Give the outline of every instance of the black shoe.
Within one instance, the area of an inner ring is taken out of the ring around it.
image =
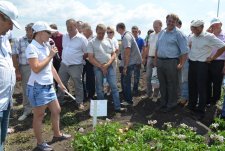
[[[167,113],[173,111],[176,107],[176,105],[171,107],[167,107],[164,109],[162,109],[163,114],[164,113]]]
[[[187,112],[195,112],[197,110],[196,107],[193,107],[188,105],[183,109]]]
[[[197,120],[202,120],[205,116],[205,114],[201,113],[197,113],[195,116]]]
[[[138,91],[133,91],[133,96],[138,96]]]

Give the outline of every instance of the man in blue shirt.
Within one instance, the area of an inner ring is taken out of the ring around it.
[[[143,40],[140,36],[139,38],[139,28],[137,26],[133,26],[131,30],[132,30],[132,34],[134,37],[138,46],[140,53],[142,53],[145,46],[144,38]],[[133,94],[136,95],[138,94],[138,87],[140,78],[140,74],[141,64],[136,64],[136,66],[134,68],[134,83],[133,90]]]
[[[9,118],[10,108],[12,101],[13,88],[15,84],[15,70],[13,66],[12,57],[12,53],[8,35],[6,34],[8,31],[13,29],[14,24],[17,28],[21,28],[20,27],[16,20],[18,16],[18,12],[16,7],[10,2],[6,1],[0,1],[0,151],[4,151],[4,144],[7,132],[8,122],[9,124]]]
[[[161,105],[160,107],[163,112],[168,112],[172,110],[176,107],[177,103],[177,99],[178,75],[178,70],[181,70],[185,62],[188,50],[187,38],[186,37],[176,26],[178,19],[179,19],[177,15],[173,14],[169,14],[168,16],[167,14],[166,20],[167,28],[166,28],[160,32],[157,43],[156,48],[156,56],[157,72],[160,84],[161,101]]]

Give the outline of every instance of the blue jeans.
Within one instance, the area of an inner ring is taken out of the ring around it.
[[[117,86],[116,75],[115,71],[112,66],[112,64],[108,69],[108,71],[106,75],[104,76],[100,68],[96,67],[94,67],[95,79],[96,80],[95,82],[97,97],[98,100],[102,100],[104,99],[103,86],[103,78],[105,77],[107,79],[107,83],[108,82],[111,89],[114,103],[114,108],[115,110],[119,110],[120,108],[120,103],[119,94]]]
[[[134,79],[133,92],[138,93],[138,88],[140,77],[140,75],[141,65],[138,64],[134,66]]]
[[[3,151],[5,139],[6,139],[6,137],[9,121],[10,109],[10,105],[9,103],[8,109],[3,111],[0,111],[0,151]]]
[[[125,101],[129,103],[133,103],[132,100],[131,86],[131,82],[132,72],[133,72],[136,65],[131,65],[127,67],[127,71],[126,75],[124,75],[123,70],[123,68],[121,68],[121,79],[123,86],[123,93]]]
[[[186,100],[189,100],[189,95],[188,80],[188,72],[189,64],[188,60],[187,60],[184,65],[182,71],[182,85],[181,89],[182,87],[181,92],[181,97]]]

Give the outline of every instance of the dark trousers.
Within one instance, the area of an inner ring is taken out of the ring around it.
[[[205,62],[193,61],[189,60],[189,68],[188,77],[189,95],[189,102],[188,106],[191,108],[195,108],[198,101],[199,101],[198,107],[197,110],[203,113],[205,112],[205,108],[207,100],[207,95],[208,77],[208,70],[209,64]]]
[[[135,65],[129,65],[127,68],[127,72],[125,76],[123,72],[123,67],[120,67],[121,77],[121,82],[122,88],[124,99],[127,102],[132,104],[133,102],[132,98],[133,99],[131,88],[131,79],[134,69]]]
[[[208,83],[207,100],[207,104],[211,103],[214,104],[220,99],[221,93],[221,89],[223,78],[223,73],[224,61],[222,60],[216,60],[212,61],[209,65],[209,78]]]
[[[95,78],[93,66],[87,59],[86,61],[85,59],[86,63],[84,66],[82,75],[82,79],[84,94],[84,99],[88,97],[89,98],[93,98],[95,94]],[[85,74],[86,76],[86,82],[85,82],[84,78],[85,80]]]
[[[177,67],[178,63],[178,59],[158,59],[157,64],[157,73],[160,85],[161,101],[161,105],[166,107],[169,108],[173,107],[177,105],[177,97],[178,79],[178,72]]]

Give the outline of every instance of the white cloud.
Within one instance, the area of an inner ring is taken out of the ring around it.
[[[215,17],[216,12],[217,0],[210,0],[206,2],[202,0],[197,0],[183,1],[173,0],[163,1],[154,0],[150,1],[142,0],[137,3],[132,1],[126,0],[121,1],[117,0],[106,0],[108,1],[100,0],[65,0],[25,0],[21,1],[17,0],[11,0],[18,8],[20,13],[20,17],[19,21],[23,27],[28,23],[33,22],[40,20],[46,21],[50,23],[56,23],[59,27],[62,32],[66,32],[65,21],[70,18],[74,18],[76,20],[81,20],[90,23],[94,30],[97,23],[103,23],[106,25],[111,25],[115,26],[119,22],[124,22],[127,26],[127,30],[131,30],[130,29],[132,25],[137,25],[141,29],[143,34],[140,36],[144,37],[148,29],[152,28],[152,24],[155,19],[161,19],[165,28],[165,18],[168,13],[173,12],[177,13],[181,18],[183,22],[183,26],[182,29],[186,32],[184,33],[189,33],[189,29],[190,21],[197,18],[203,20],[208,23],[212,17]],[[222,9],[222,5],[224,5],[225,0],[221,0],[220,13],[220,17],[223,22],[225,19],[225,13]],[[16,30],[15,32],[15,36],[21,36],[25,32]]]

